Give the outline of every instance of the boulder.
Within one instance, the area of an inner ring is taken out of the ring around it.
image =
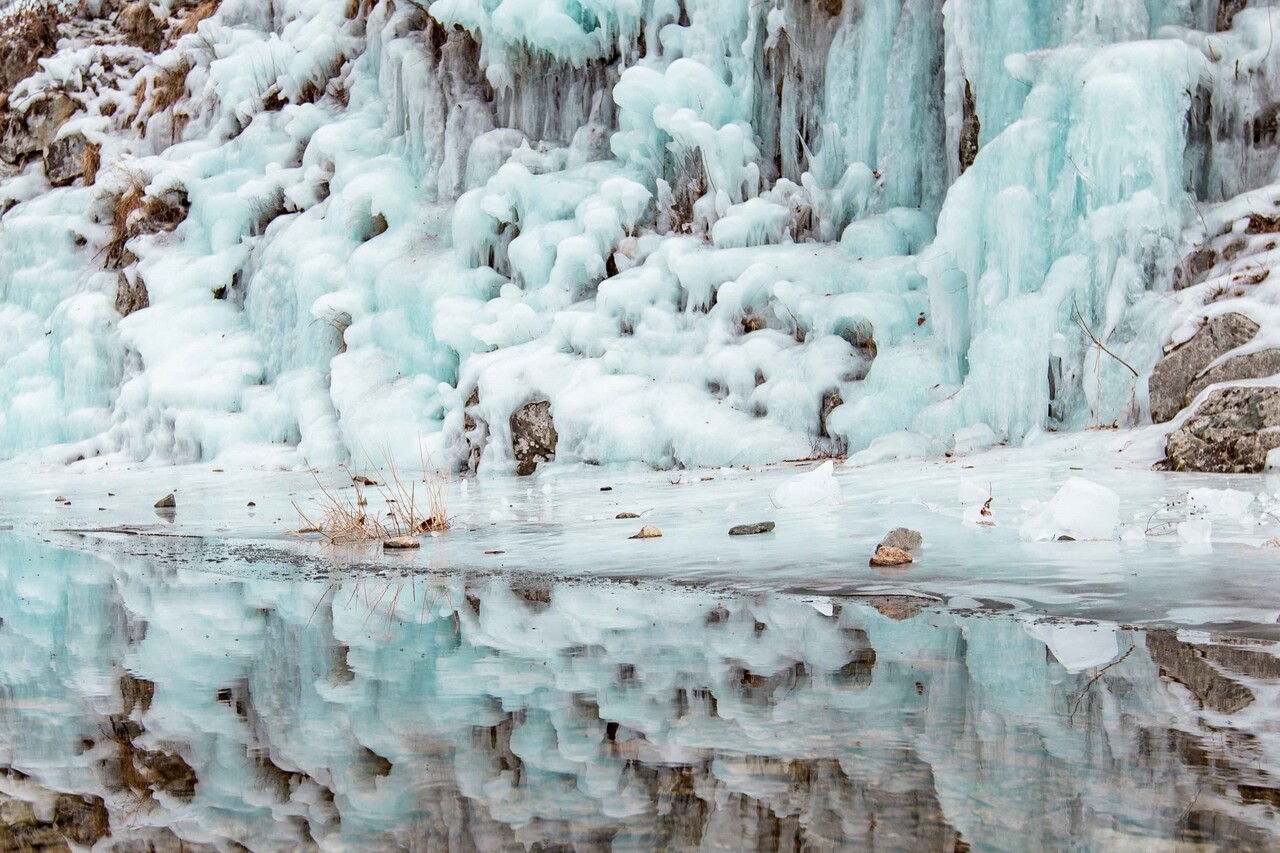
[[[510,417],[513,451],[517,464],[517,476],[530,476],[541,462],[546,462],[554,456],[558,442],[558,438],[550,408],[550,403],[544,400],[525,404]]]
[[[420,548],[420,543],[414,536],[399,536],[388,539],[383,542],[383,546],[385,550],[411,550]]]
[[[154,506],[158,509],[170,509],[176,507],[176,498],[174,494],[170,493],[156,502]]]
[[[911,564],[913,560],[912,556],[907,552],[898,548],[885,546],[880,546],[870,560],[870,565],[874,567],[893,567]]]
[[[1258,333],[1259,325],[1240,313],[1229,313],[1211,320],[1193,337],[1170,352],[1155,366],[1149,381],[1149,397],[1153,422],[1160,423],[1172,420],[1207,383],[1200,384],[1195,393],[1191,393],[1191,387],[1202,379],[1205,369],[1216,360],[1232,350],[1249,342]],[[1230,361],[1217,369],[1226,368]]]
[[[1259,473],[1264,469],[1268,452],[1280,445],[1280,388],[1236,386],[1215,390],[1182,425],[1166,437],[1166,460],[1159,466],[1165,470],[1217,473]]]
[[[78,109],[77,103],[66,94],[57,93],[44,95],[27,104],[21,112],[7,112],[0,119],[4,123],[0,127],[0,160],[14,166],[21,166],[44,155],[45,150],[56,140],[59,129]]]
[[[1188,386],[1186,398],[1188,406],[1205,388],[1217,383],[1266,378],[1280,373],[1280,349],[1268,349],[1231,358],[1205,372],[1202,376]]]
[[[651,525],[647,525],[642,527],[640,531],[629,539],[644,539],[661,538],[663,535],[660,529]]]
[[[43,151],[43,163],[46,176],[50,184],[55,187],[70,186],[77,178],[86,177],[85,156],[88,143],[81,133],[71,133],[66,136],[55,139]]]
[[[887,547],[909,552],[919,549],[922,545],[922,536],[919,532],[906,528],[900,527],[892,530],[884,537],[879,546],[883,548]]]

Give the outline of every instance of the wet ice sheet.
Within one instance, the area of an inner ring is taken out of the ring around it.
[[[0,543],[0,797],[46,804],[59,792],[103,798],[113,838],[221,845],[240,840],[259,850],[527,849],[538,844],[580,850],[774,849],[953,849],[963,842],[975,850],[1147,849],[1174,841],[1243,850],[1273,848],[1280,831],[1275,814],[1276,714],[1280,672],[1273,646],[1220,642],[1202,634],[937,611],[900,598],[831,603],[778,593],[739,595],[613,583],[529,583],[504,577],[382,578],[328,582],[220,576],[102,547],[96,557],[9,534]]]
[[[1276,636],[1280,599],[1274,582],[1280,550],[1263,546],[1280,531],[1280,515],[1272,509],[1280,478],[1273,475],[1216,477],[1151,472],[1150,433],[1090,433],[1054,438],[1032,448],[999,448],[965,457],[910,460],[865,467],[834,466],[839,503],[818,482],[816,506],[779,501],[795,478],[819,467],[814,462],[766,468],[668,472],[616,469],[550,469],[533,478],[492,477],[450,483],[447,489],[452,531],[426,539],[420,552],[394,558],[392,565],[421,570],[502,570],[577,577],[649,578],[748,589],[787,589],[835,595],[905,588],[966,606],[993,602],[1052,615],[1097,618],[1126,623],[1212,627],[1257,636]],[[307,508],[320,483],[351,489],[343,472],[223,471],[202,467],[81,471],[76,469],[9,469],[0,478],[0,506],[21,532],[113,528],[205,536],[185,560],[226,562],[247,544],[287,550],[299,562],[385,565],[379,546],[339,550],[286,535],[300,523],[294,503]],[[1025,523],[1073,477],[1114,492],[1119,500],[1116,529],[1106,541],[1026,541]],[[866,562],[885,532],[896,526],[914,527],[925,535],[916,563],[904,570],[874,571]],[[766,520],[777,522],[775,532],[763,536],[728,537],[730,526]],[[156,499],[176,488],[178,509],[162,518],[150,507]],[[1188,539],[1178,528],[1206,522],[1212,527],[1209,542]],[[631,541],[642,524],[657,525],[662,539]],[[990,497],[990,518],[976,514]],[[619,513],[640,513],[641,519],[615,519]]]

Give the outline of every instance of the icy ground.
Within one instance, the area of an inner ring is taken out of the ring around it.
[[[341,548],[289,533],[302,525],[296,506],[313,515],[321,484],[351,496],[350,477],[342,470],[298,471],[104,465],[94,472],[68,474],[65,468],[9,465],[0,470],[0,507],[17,534],[49,538],[68,530],[193,536],[176,559],[222,571],[248,548],[280,553],[300,574],[405,571],[532,573],[543,577],[634,578],[745,590],[792,590],[822,596],[908,591],[952,608],[1005,609],[1143,625],[1193,626],[1280,639],[1280,597],[1273,582],[1280,550],[1268,542],[1280,533],[1280,479],[1272,475],[1206,476],[1152,472],[1149,462],[1160,433],[1153,429],[1128,432],[1098,431],[1047,438],[1033,447],[997,448],[952,458],[883,462],[861,467],[814,462],[673,472],[554,466],[531,478],[484,478],[450,482],[445,490],[452,530],[424,538],[420,552],[385,557],[379,544]],[[925,541],[915,563],[902,569],[872,570],[867,561],[883,535],[898,525],[920,530]],[[753,537],[728,537],[731,525],[775,520],[775,532]],[[644,523],[661,528],[662,539],[630,540]],[[171,491],[176,495],[176,511],[154,510],[153,503]],[[386,510],[375,490],[368,490],[373,511]],[[145,534],[137,547],[156,547]],[[106,532],[107,540],[132,537]],[[624,511],[641,519],[616,519]]]
[[[1023,542],[1019,522],[1044,512],[1014,506],[1082,475],[1100,486],[1135,479],[1119,506],[1123,528],[1141,523],[1156,498],[1206,481],[1116,468],[1111,435],[1017,451],[1042,466],[1038,476],[1000,450],[945,464],[898,463],[836,472],[842,505],[774,510],[769,497],[829,499],[835,490],[803,465],[740,473],[688,472],[688,485],[671,485],[652,472],[563,471],[528,482],[490,479],[450,493],[460,525],[408,557],[280,540],[290,507],[272,492],[306,492],[297,474],[179,467],[66,477],[35,472],[20,486],[7,470],[4,506],[18,515],[0,535],[0,803],[14,833],[49,827],[70,798],[108,818],[107,827],[72,824],[96,853],[149,849],[198,851],[391,850],[517,851],[547,847],[585,851],[804,849],[1054,850],[1275,849],[1280,678],[1270,552],[1256,545],[1272,528],[1214,516],[1212,544],[1179,543],[1176,535],[1121,542]],[[891,576],[870,571],[865,560],[882,529],[906,520],[926,536],[918,564]],[[965,523],[960,477],[991,486],[995,529]],[[616,509],[649,509],[664,538],[628,541],[638,522],[611,520]],[[1260,513],[1217,481],[1199,498],[1219,511]],[[776,533],[737,541],[724,535],[730,522],[775,518]],[[1051,515],[1098,529],[1097,514],[1066,500]],[[170,522],[149,508],[157,491],[177,486],[178,508]],[[129,525],[136,534],[59,532],[102,523]],[[1045,617],[1051,613],[1111,615],[1125,623]],[[1268,486],[1269,477],[1232,478],[1239,489]],[[53,482],[72,505],[53,506]]]

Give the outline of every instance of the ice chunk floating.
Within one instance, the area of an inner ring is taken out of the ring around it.
[[[1280,52],[1268,48],[1280,11],[1205,0],[1041,3],[1024,0],[541,0],[287,0],[271,4],[226,0],[219,4],[164,3],[115,15],[116,3],[92,3],[8,95],[0,193],[0,456],[331,463],[367,454],[498,472],[515,470],[512,417],[529,404],[545,404],[557,440],[545,459],[677,466],[745,464],[837,452],[914,453],[1019,440],[1041,431],[1145,420],[1146,378],[1176,317],[1170,290],[1182,230],[1197,219],[1196,202],[1221,200],[1268,182],[1275,160],[1274,99]]]

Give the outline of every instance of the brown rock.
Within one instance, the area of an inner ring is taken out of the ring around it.
[[[389,550],[408,550],[420,548],[420,543],[414,536],[399,536],[388,539],[383,542],[384,549]]]
[[[53,826],[69,840],[80,845],[91,846],[110,834],[108,813],[103,798],[92,795],[78,795],[62,794],[55,800],[53,819]]]
[[[176,499],[174,494],[170,493],[156,502],[154,506],[159,509],[174,508],[176,507]]]
[[[659,528],[651,525],[647,525],[642,527],[640,531],[629,539],[645,539],[660,538],[664,535]]]
[[[898,548],[887,546],[880,546],[870,560],[870,565],[874,567],[893,567],[910,564],[914,561],[909,553]]]

